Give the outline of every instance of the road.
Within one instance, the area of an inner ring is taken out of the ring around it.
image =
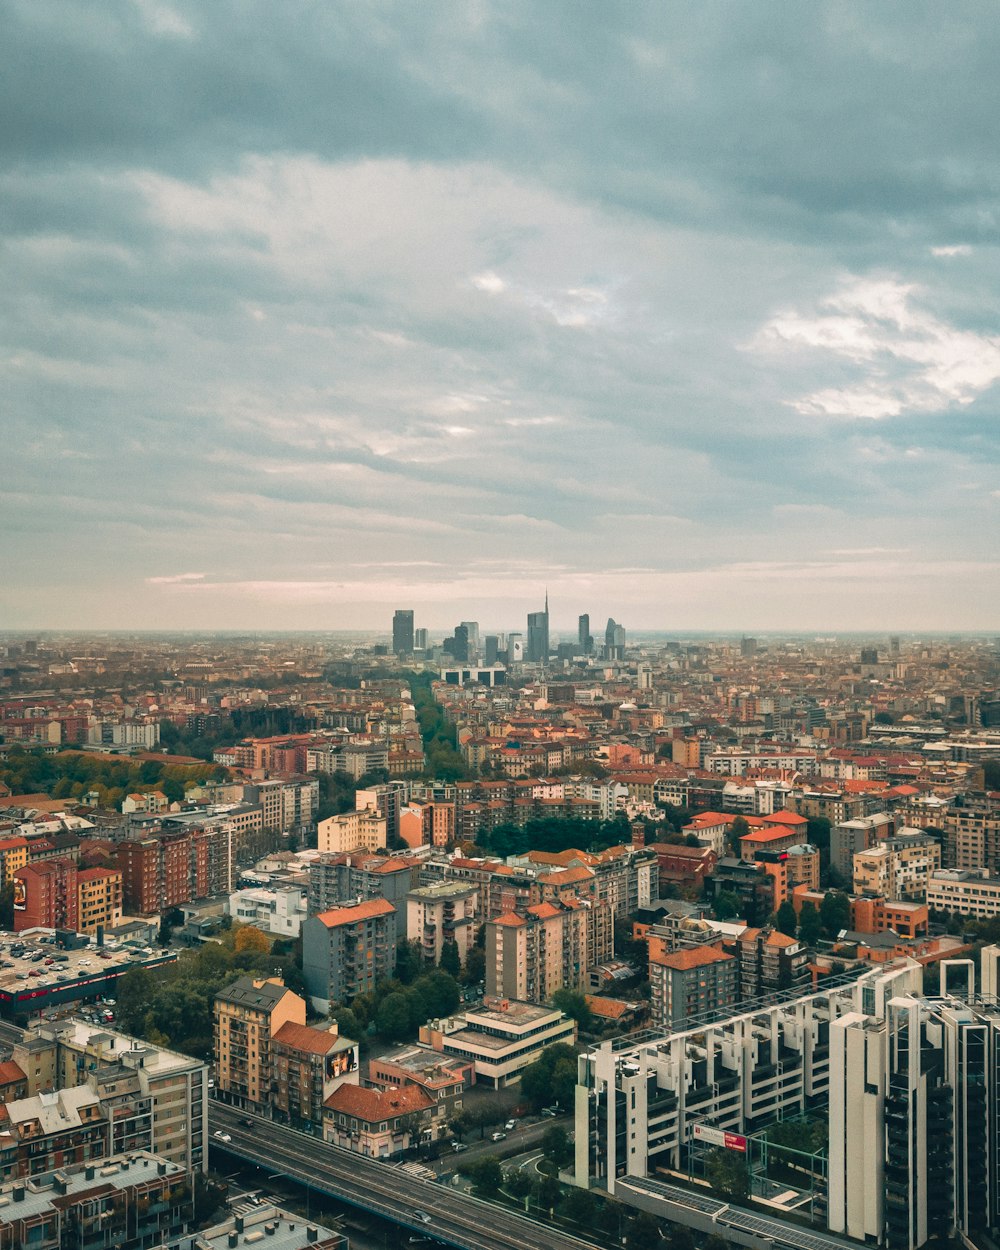
[[[438,1183],[417,1179],[389,1165],[373,1160],[215,1102],[210,1105],[209,1124],[211,1132],[223,1131],[232,1137],[227,1143],[213,1136],[210,1141],[213,1152],[222,1151],[363,1209],[369,1210],[411,1231],[466,1250],[593,1250],[592,1244],[502,1208],[453,1191]],[[428,1225],[417,1216],[418,1211],[431,1217]],[[253,1128],[243,1122],[248,1118],[254,1119]]]

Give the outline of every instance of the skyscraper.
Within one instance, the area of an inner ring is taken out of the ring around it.
[[[617,622],[609,617],[605,633],[604,659],[623,659],[625,650],[625,627]]]
[[[539,663],[547,662],[549,655],[549,622],[548,597],[546,591],[545,608],[542,612],[529,613],[527,619],[527,653],[526,658],[528,662]]]
[[[581,614],[578,619],[578,643],[579,651],[584,655],[590,655],[593,649],[593,638],[590,632],[590,619],[589,614]]]
[[[400,610],[394,612],[392,632],[393,636],[392,648],[395,655],[412,654],[414,647],[414,610]]]

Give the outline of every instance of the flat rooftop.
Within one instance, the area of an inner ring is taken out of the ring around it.
[[[5,1204],[4,1213],[7,1219],[15,1215],[20,1219],[40,1215],[52,1208],[55,1198],[64,1203],[66,1197],[77,1197],[90,1193],[97,1197],[119,1190],[163,1177],[183,1177],[187,1174],[182,1166],[145,1151],[96,1161],[92,1165],[63,1169],[37,1177],[4,1183],[0,1188],[0,1198]],[[65,1197],[57,1190],[56,1181],[65,1182]],[[15,1199],[15,1191],[23,1191],[23,1197]]]
[[[107,985],[107,978],[116,978],[135,966],[168,962],[177,959],[176,953],[130,943],[113,942],[101,948],[91,944],[76,950],[64,950],[57,946],[50,930],[29,930],[18,935],[0,931],[0,1004],[5,996],[22,1001],[29,998],[27,1005],[31,1011],[44,1009],[47,997],[58,996],[56,1001],[94,997]],[[13,953],[12,947],[24,948],[20,954]]]
[[[343,1234],[320,1225],[315,1221],[307,1221],[271,1204],[260,1204],[251,1212],[244,1211],[209,1229],[196,1233],[189,1233],[169,1243],[168,1250],[187,1250],[191,1245],[200,1250],[229,1250],[229,1235],[236,1232],[236,1218],[242,1219],[242,1228],[238,1244],[254,1243],[265,1238],[267,1250],[303,1250],[325,1246],[347,1246],[347,1239]]]

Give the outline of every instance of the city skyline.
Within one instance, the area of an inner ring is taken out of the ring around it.
[[[587,612],[595,637],[611,615],[630,632],[987,632],[997,629],[1000,505],[997,446],[1000,275],[993,142],[1000,32],[987,5],[676,6],[579,13],[575,6],[484,3],[461,15],[432,4],[260,10],[185,0],[112,0],[82,9],[47,0],[7,0],[2,149],[4,488],[0,495],[0,627],[10,630],[390,630],[393,610],[405,603],[419,626],[441,633],[466,618],[522,630],[548,587],[556,633]]]

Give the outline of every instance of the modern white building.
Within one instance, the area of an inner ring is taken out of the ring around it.
[[[252,925],[276,937],[297,938],[307,914],[307,890],[299,887],[287,886],[272,889],[255,887],[237,891],[229,896],[227,907],[229,914],[236,923]]]

